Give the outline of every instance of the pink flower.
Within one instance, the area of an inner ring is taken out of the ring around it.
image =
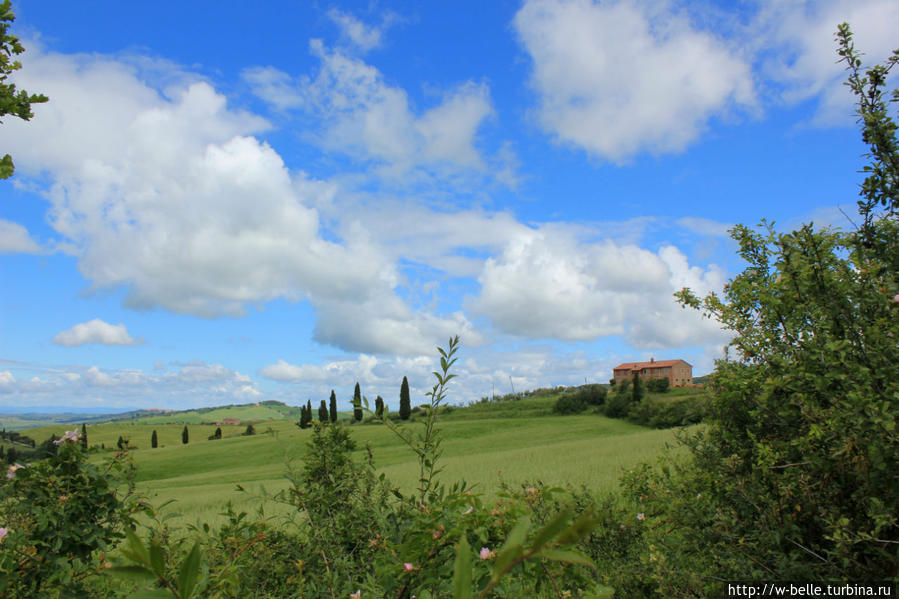
[[[8,534],[9,530],[5,527],[0,527],[0,541],[2,541],[4,537]]]
[[[482,547],[479,553],[479,558],[482,560],[486,560],[495,557],[495,552],[486,547]]]
[[[24,466],[18,464],[14,464],[10,466],[9,467],[6,476],[7,479],[14,479],[15,477],[15,472]]]
[[[894,302],[899,303],[899,294],[896,294],[893,299]]]
[[[411,563],[406,562],[405,564],[404,562],[404,567],[406,571],[410,571],[414,570],[414,565]]]
[[[66,431],[62,438],[54,441],[54,445],[59,445],[65,442],[77,442],[80,438],[80,433],[76,430],[71,431]]]

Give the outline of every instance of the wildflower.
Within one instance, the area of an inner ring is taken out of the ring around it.
[[[638,521],[644,521],[645,519],[645,514],[642,512],[641,512],[637,514],[637,517]]]
[[[432,538],[436,540],[437,539],[441,538],[443,534],[441,531],[437,530],[435,530],[432,535]]]
[[[0,542],[2,542],[3,538],[7,535],[9,531],[6,527],[0,527]]]
[[[375,547],[378,545],[378,541],[375,539],[371,539],[369,542],[369,547]]]
[[[14,479],[15,477],[15,472],[19,469],[23,467],[22,465],[18,464],[12,464],[8,469],[6,476],[7,479]]]
[[[65,431],[63,437],[59,439],[54,441],[54,445],[59,445],[66,442],[76,442],[80,439],[80,434],[77,430]]]
[[[700,493],[699,492],[696,496],[696,500],[701,499],[702,494]]]
[[[479,559],[484,560],[490,559],[496,556],[496,552],[486,547],[482,547],[479,553]]]
[[[361,597],[361,588],[354,593],[349,594],[350,599],[360,599]]]
[[[411,563],[407,562],[403,564],[406,571],[410,571],[414,570],[414,565]]]
[[[64,502],[68,500],[69,499],[68,495],[60,495],[58,499],[60,502]]]
[[[470,514],[473,510],[474,508],[473,506],[469,506],[469,508],[463,512],[463,516],[464,515]]]
[[[893,302],[899,303],[899,294],[896,294],[893,299]]]

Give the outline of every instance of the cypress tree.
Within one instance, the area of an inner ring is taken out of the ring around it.
[[[363,415],[361,397],[361,390],[358,381],[355,386],[353,401],[353,410],[354,420],[358,422],[363,419]]]
[[[158,441],[157,432],[155,429],[152,431],[151,440],[151,448],[157,448],[158,446]]]
[[[0,445],[0,461],[3,461],[5,456],[5,450],[4,446]]]
[[[300,420],[297,426],[302,429],[305,429],[309,427],[312,419],[311,414],[311,409],[306,405],[301,405],[301,409]]]
[[[319,417],[319,421],[323,424],[328,423],[329,419],[329,411],[327,406],[325,400],[321,400],[321,402],[318,411]]]
[[[633,377],[633,380],[631,392],[631,399],[634,404],[638,403],[642,400],[645,395],[645,389],[643,381],[640,379],[639,375],[635,373]]]
[[[86,450],[88,449],[88,445],[86,425],[83,422],[81,432],[81,437],[80,441],[83,449]]]
[[[7,463],[11,464],[15,463],[18,456],[18,453],[15,447],[10,447],[6,454],[6,459]]]
[[[188,427],[185,425],[182,431],[182,443],[184,444],[188,444],[189,442],[189,438]]]
[[[217,427],[217,428],[213,436],[215,440],[216,439],[221,439],[222,437],[222,432],[220,427]]]
[[[384,399],[379,395],[377,395],[375,405],[376,404],[375,413],[378,418],[383,418],[384,414]]]
[[[400,396],[399,415],[402,420],[409,420],[411,413],[411,402],[407,377],[404,376],[401,387]]]
[[[331,423],[336,423],[338,419],[337,408],[337,402],[336,395],[333,389],[332,389],[330,397],[329,415]]]
[[[124,440],[122,436],[119,436],[117,442],[117,448],[121,451],[123,450],[124,446]]]

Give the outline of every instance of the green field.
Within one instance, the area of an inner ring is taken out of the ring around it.
[[[464,480],[489,497],[498,491],[500,479],[511,485],[538,480],[555,485],[586,486],[593,490],[607,490],[616,486],[623,470],[643,461],[651,460],[675,440],[673,430],[653,430],[593,413],[570,416],[552,416],[553,397],[537,397],[508,402],[478,404],[442,415],[439,425],[443,434],[442,482],[449,483]],[[292,419],[257,422],[255,436],[242,436],[246,425],[222,426],[223,439],[208,441],[217,426],[188,424],[190,441],[186,446],[180,442],[184,423],[161,423],[154,417],[87,426],[89,444],[113,449],[120,435],[130,441],[140,491],[151,496],[156,504],[173,499],[172,509],[187,523],[215,520],[230,500],[241,509],[249,509],[256,501],[235,489],[238,484],[251,491],[280,489],[286,487],[285,473],[291,460],[298,468],[312,430],[299,430]],[[376,467],[401,489],[412,490],[417,483],[418,467],[411,451],[382,424],[350,424],[359,459],[363,459],[366,443],[372,447]],[[199,414],[208,420],[256,413],[233,407]],[[40,442],[52,433],[60,434],[65,426],[34,428],[27,433]],[[160,447],[151,450],[150,439],[156,429]],[[413,420],[407,425],[414,428],[422,426]],[[196,415],[188,413],[188,421]]]

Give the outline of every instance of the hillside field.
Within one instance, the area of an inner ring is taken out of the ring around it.
[[[448,484],[462,480],[475,485],[475,490],[489,496],[497,493],[501,479],[512,486],[536,480],[555,485],[586,486],[595,491],[615,488],[622,471],[642,461],[652,461],[666,446],[675,444],[674,430],[653,430],[593,413],[565,416],[551,415],[552,397],[536,397],[510,402],[480,404],[466,408],[456,408],[441,416],[440,427],[444,437],[441,480]],[[242,510],[252,509],[256,502],[236,489],[238,483],[253,493],[263,487],[270,492],[286,487],[285,473],[291,461],[298,469],[312,430],[299,430],[292,419],[257,422],[255,436],[242,436],[246,425],[222,426],[222,440],[207,440],[217,426],[187,424],[191,440],[186,446],[180,441],[184,423],[158,423],[152,418],[87,425],[89,445],[114,448],[119,435],[130,441],[140,491],[150,495],[155,505],[173,499],[172,508],[187,523],[216,520],[229,501]],[[418,467],[411,451],[381,423],[349,424],[357,449],[357,459],[364,459],[366,443],[372,448],[377,469],[402,490],[411,491],[417,483]],[[60,434],[64,427],[58,426],[29,430],[28,434],[40,442],[52,433]],[[159,448],[150,449],[151,431],[157,430]],[[415,419],[406,424],[414,429],[421,426]],[[227,409],[227,417],[234,417],[233,408]]]

